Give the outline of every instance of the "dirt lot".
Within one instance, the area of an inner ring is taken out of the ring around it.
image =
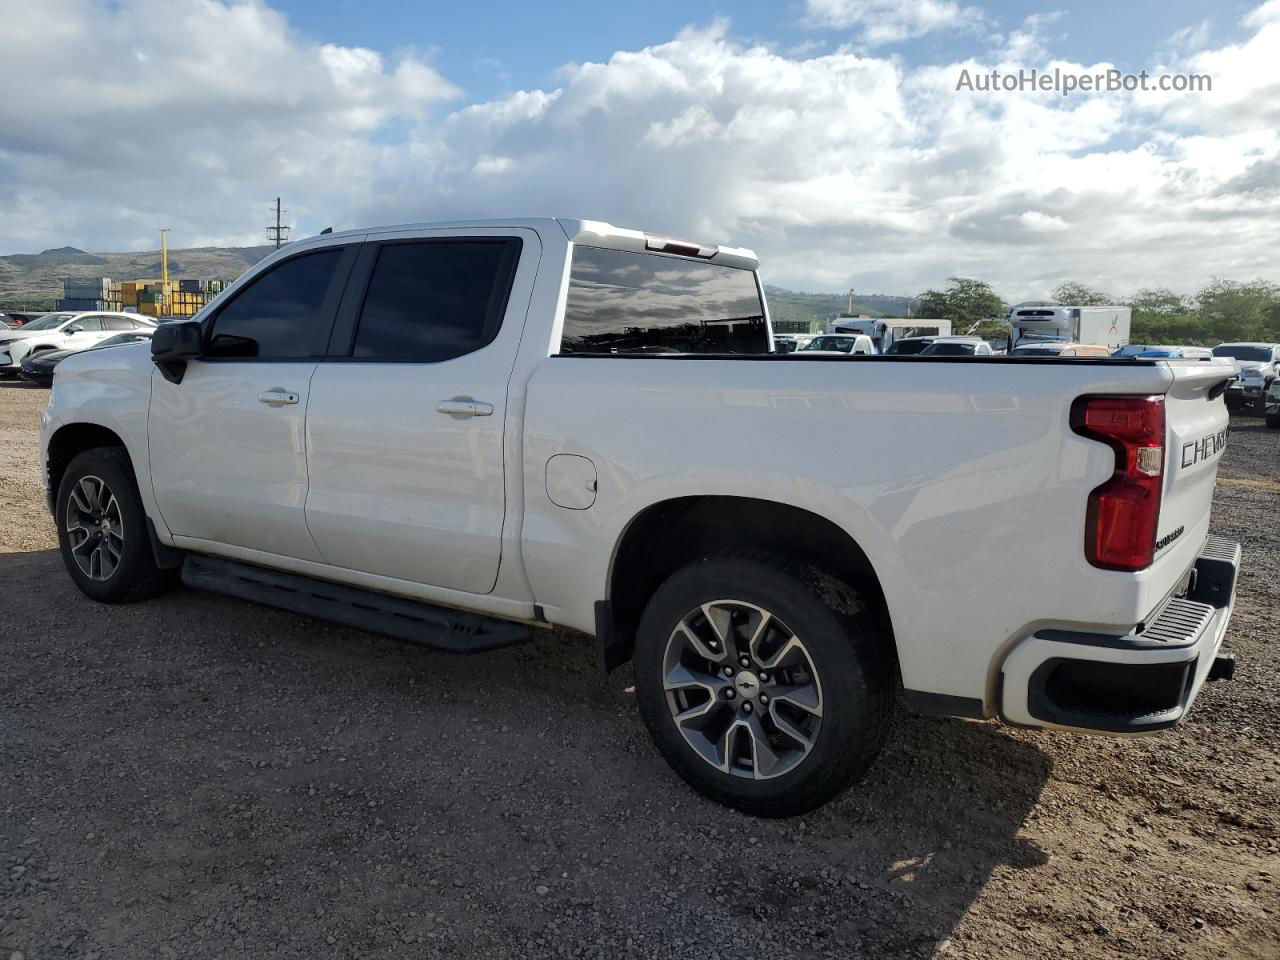
[[[1229,643],[1241,659],[1237,682],[1209,685],[1187,724],[1158,738],[1125,741],[1047,735],[903,713],[889,748],[867,781],[838,802],[802,819],[765,823],[728,811],[692,795],[651,749],[621,672],[602,678],[586,643],[549,633],[532,646],[471,658],[453,657],[186,590],[142,606],[103,608],[80,596],[62,570],[40,488],[35,439],[45,391],[0,382],[0,773],[0,959],[67,957],[770,957],[1250,957],[1280,956],[1280,655],[1273,644],[1280,598],[1280,433],[1238,417],[1215,499],[1216,531],[1244,542],[1245,567]]]

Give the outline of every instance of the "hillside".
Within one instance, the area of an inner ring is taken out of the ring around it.
[[[54,301],[62,296],[62,282],[65,277],[110,277],[117,280],[158,279],[161,273],[159,250],[121,253],[91,253],[71,247],[62,247],[35,254],[14,254],[0,257],[0,306],[15,309],[52,309]],[[238,248],[201,247],[169,251],[170,278],[214,279],[232,280],[273,250],[271,245]]]
[[[847,295],[798,291],[766,285],[766,291],[771,317],[775,322],[824,320],[828,315],[845,313],[849,306]],[[904,316],[908,298],[888,295],[859,295],[855,294],[853,301],[853,313],[874,316]]]

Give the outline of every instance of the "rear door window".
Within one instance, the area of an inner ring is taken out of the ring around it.
[[[374,361],[425,363],[446,361],[481,349],[495,339],[503,320],[522,244],[518,237],[479,237],[427,239],[384,243],[378,251],[358,319],[352,351],[353,358]]]
[[[761,297],[752,271],[692,259],[578,245],[574,250],[560,351],[561,355],[675,353],[710,354],[762,354],[770,352]]]

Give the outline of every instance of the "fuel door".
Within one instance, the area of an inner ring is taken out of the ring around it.
[[[552,503],[566,509],[583,510],[591,507],[595,503],[597,487],[597,475],[594,463],[586,457],[569,454],[556,454],[547,461],[545,480],[547,495]]]

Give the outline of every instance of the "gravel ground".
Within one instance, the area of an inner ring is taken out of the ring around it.
[[[887,751],[864,783],[821,811],[792,821],[757,821],[697,798],[663,765],[641,726],[624,671],[602,678],[582,640],[548,633],[531,646],[471,658],[453,657],[221,598],[182,590],[143,606],[101,607],[79,595],[61,568],[43,505],[35,445],[44,390],[0,382],[0,478],[6,519],[0,547],[0,958],[123,957],[770,957],[1275,957],[1280,954],[1280,685],[1273,639],[1280,582],[1280,433],[1236,417],[1215,501],[1215,531],[1243,541],[1245,564],[1228,645],[1241,657],[1237,682],[1208,685],[1189,721],[1169,734],[1127,741],[1044,734],[903,714]]]

